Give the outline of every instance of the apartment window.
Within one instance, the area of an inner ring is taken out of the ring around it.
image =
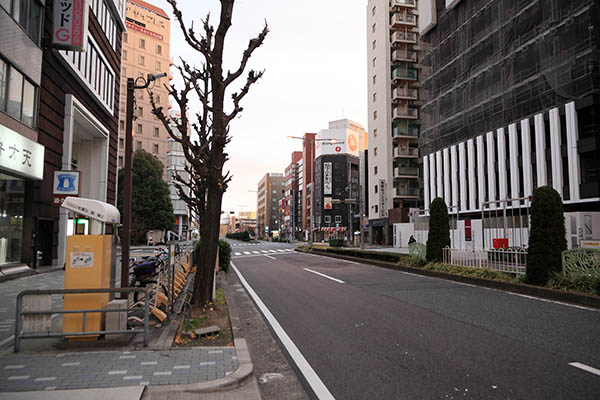
[[[119,121],[120,129],[120,130],[124,130],[125,128],[125,121],[121,120]]]
[[[372,44],[372,48],[375,49],[376,47],[376,40],[373,40]]]
[[[124,148],[124,140],[123,138],[119,138],[119,146],[121,149]]]
[[[0,4],[13,18],[27,33],[34,42],[39,45],[42,20],[42,5],[39,0],[0,0]]]
[[[139,44],[139,48],[144,49],[145,49],[145,39],[140,39]]]
[[[119,166],[119,168],[123,168],[124,164],[124,160],[123,156],[119,156],[118,160]]]
[[[378,148],[376,147],[374,147],[374,156],[377,156],[378,152]]]
[[[331,216],[327,215],[325,215],[324,218],[324,223],[331,223]]]
[[[142,134],[142,124],[137,124],[136,134]]]
[[[375,5],[372,9],[372,14],[374,17],[376,13],[376,9]]]
[[[374,212],[377,213],[378,213],[378,205],[375,205],[374,208]]]
[[[377,137],[378,133],[377,129],[374,129],[373,132],[373,136],[376,137]]]
[[[374,120],[378,119],[377,118],[377,113],[376,109],[373,113]]]
[[[372,32],[375,32],[376,30],[376,24],[375,22],[372,26]]]
[[[336,215],[335,218],[335,223],[341,223],[342,221],[342,216],[340,215]]]
[[[136,150],[141,150],[142,148],[142,143],[141,141],[137,141],[136,144]]]
[[[160,54],[158,55],[162,54],[162,46],[157,44],[156,47],[156,54]]]
[[[374,57],[372,61],[372,66],[375,67],[376,65],[376,57]]]
[[[374,174],[376,175],[378,172],[378,166],[374,166]]]
[[[155,99],[156,104],[160,104],[161,103],[161,99],[160,95],[157,95]]]
[[[157,60],[155,63],[155,69],[158,71],[162,70],[161,69],[161,62]]]
[[[143,55],[139,55],[138,64],[140,65],[144,65],[145,63],[145,57]]]
[[[154,127],[154,131],[153,133],[154,137],[159,137],[159,129],[158,127]]]
[[[137,108],[138,112],[138,117],[143,117],[143,108],[142,106],[138,106]]]
[[[122,71],[123,77],[127,77],[127,74],[125,66],[124,68],[123,66]]]
[[[373,93],[373,102],[376,102],[376,93],[377,92]]]
[[[153,152],[154,154],[158,154],[159,152],[159,145],[157,144],[153,144]]]
[[[376,83],[376,75],[373,75],[373,80],[372,78],[373,81],[374,86]]]
[[[127,50],[123,50],[123,60],[127,60]]]
[[[378,185],[374,185],[374,193],[378,193]]]
[[[9,64],[0,59],[0,110],[7,113],[30,127],[34,127],[37,112],[36,105],[37,87],[32,84],[25,76],[15,69]]]

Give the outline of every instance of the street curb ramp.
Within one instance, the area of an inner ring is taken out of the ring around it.
[[[313,248],[308,254],[312,254],[351,261],[414,274],[444,279],[459,282],[510,292],[537,297],[544,299],[600,309],[600,296],[595,296],[536,286],[525,284],[521,284],[498,281],[468,276],[456,275],[443,272],[433,271],[417,268],[398,265],[393,263],[363,258],[344,255],[328,253],[327,251]],[[295,251],[305,253],[302,249],[295,248]]]

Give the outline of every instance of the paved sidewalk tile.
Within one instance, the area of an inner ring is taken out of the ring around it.
[[[214,349],[208,348],[195,348],[164,351],[151,351],[147,350],[126,352],[116,351],[107,351],[49,354],[0,354],[0,392],[33,391],[114,387],[138,385],[158,385],[199,383],[226,377],[239,367],[235,347]]]

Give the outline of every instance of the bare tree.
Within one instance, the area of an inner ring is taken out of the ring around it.
[[[201,55],[201,65],[196,68],[181,58],[181,65],[176,66],[183,80],[183,87],[180,91],[173,84],[168,87],[169,93],[181,111],[181,118],[171,120],[162,107],[155,104],[154,97],[149,93],[154,113],[166,128],[171,138],[181,145],[188,164],[184,174],[174,176],[179,195],[197,215],[200,228],[200,258],[195,279],[192,301],[196,305],[203,305],[210,301],[218,243],[222,197],[231,179],[230,172],[224,173],[223,168],[228,158],[225,148],[231,139],[229,132],[230,123],[242,110],[241,101],[248,94],[250,87],[262,77],[264,71],[249,70],[245,82],[241,88],[231,94],[231,104],[225,105],[227,92],[232,84],[243,75],[249,60],[256,49],[262,45],[268,32],[267,23],[258,36],[250,40],[237,69],[223,74],[223,54],[227,32],[231,26],[234,0],[220,0],[221,10],[216,32],[210,21],[210,13],[202,22],[202,30],[197,34],[192,25],[188,27],[184,21],[176,0],[167,0],[170,4],[188,45]],[[194,114],[196,120],[191,122],[189,104],[191,97],[197,97],[202,105]],[[192,138],[192,131],[197,137]]]

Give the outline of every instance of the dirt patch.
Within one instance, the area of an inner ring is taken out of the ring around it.
[[[233,337],[228,308],[224,294],[224,289],[220,288],[216,292],[216,297],[214,302],[209,304],[205,307],[198,307],[192,306],[181,319],[179,324],[178,333],[175,339],[175,345],[178,347],[203,346],[233,346]],[[216,335],[198,337],[194,332],[197,329],[208,327],[217,325],[220,329]]]

